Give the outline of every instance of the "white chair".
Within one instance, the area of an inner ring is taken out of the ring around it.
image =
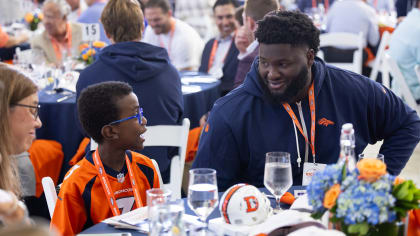
[[[385,87],[390,88],[390,83],[389,76],[383,71],[384,59],[385,50],[389,43],[390,37],[391,36],[389,32],[385,31],[382,36],[381,39],[375,59],[369,66],[371,66],[372,70],[370,76],[369,76],[372,80],[376,81],[378,73],[380,70],[382,73],[382,83]]]
[[[53,181],[51,177],[43,177],[42,180],[42,184],[46,199],[51,219],[53,215],[53,214],[57,199],[57,194],[55,186]]]
[[[415,71],[419,81],[420,83],[420,65],[419,64],[415,66]]]
[[[409,106],[413,109],[417,111],[418,114],[420,114],[420,107],[416,102],[410,90],[402,73],[399,68],[398,64],[397,63],[389,54],[385,52],[384,59],[385,57],[385,62],[388,70],[391,75],[396,82],[400,90],[399,92],[400,92],[399,96],[402,97],[407,104]]]
[[[159,184],[162,188],[163,185],[163,182],[160,171],[158,164],[156,161],[157,160],[152,159],[151,160],[158,175],[159,180]]]
[[[181,189],[183,173],[184,165],[185,163],[186,149],[188,138],[190,123],[189,119],[185,118],[181,126],[173,125],[167,125],[147,126],[147,132],[144,134],[145,138],[144,146],[162,146],[179,147],[179,151],[178,155],[173,157],[171,161],[170,172],[170,181],[168,184],[164,184],[162,188],[168,189],[172,191],[172,198],[177,199],[181,199]]]
[[[363,48],[364,42],[363,33],[361,32],[358,34],[341,32],[337,33],[325,33],[320,35],[320,47],[334,47],[338,48],[349,49],[353,48],[357,50],[353,53],[353,61],[346,63],[337,63],[331,62],[333,63],[327,62],[327,63],[343,69],[349,70],[359,74],[363,73],[362,72],[363,56]],[[317,56],[324,59],[324,54],[320,49]]]

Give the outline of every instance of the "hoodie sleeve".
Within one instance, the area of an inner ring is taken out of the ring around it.
[[[394,175],[398,175],[404,167],[420,139],[420,120],[416,112],[405,104],[404,102],[391,91],[379,84],[372,82],[372,89],[369,93],[368,118],[372,125],[370,127],[370,131],[373,137],[377,140],[383,139],[384,141],[380,151],[385,157],[385,161],[387,165],[388,172]]]
[[[220,113],[214,109],[210,114],[208,122],[204,128],[203,134],[201,136],[197,155],[194,161],[192,168],[211,168],[217,170],[217,175],[218,191],[224,191],[231,186],[239,182],[240,168],[240,164],[241,162],[237,143],[236,143],[231,129],[227,124]]]

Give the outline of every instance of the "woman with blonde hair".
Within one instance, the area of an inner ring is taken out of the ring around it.
[[[12,67],[4,63],[0,63],[0,82],[3,86],[3,90],[0,94],[0,189],[6,191],[10,196],[10,201],[6,201],[5,197],[0,200],[0,215],[5,223],[8,217],[14,215],[13,209],[17,211],[26,211],[24,205],[16,203],[17,199],[21,197],[21,187],[16,165],[16,161],[10,155],[16,155],[28,150],[35,138],[35,129],[41,127],[42,124],[38,117],[39,107],[38,103],[37,86],[27,77]],[[14,219],[14,222],[21,220],[26,219],[25,214],[20,214],[22,218]],[[12,206],[11,208],[6,206]]]

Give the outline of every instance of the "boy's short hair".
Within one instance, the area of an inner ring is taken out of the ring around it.
[[[104,82],[92,85],[84,89],[81,93],[78,99],[77,104],[79,119],[85,132],[98,143],[103,143],[103,138],[101,131],[102,127],[110,123],[119,119],[120,110],[117,105],[117,101],[133,92],[132,87],[126,83],[114,81]]]
[[[103,10],[101,16],[101,23],[103,24],[105,32],[117,43],[120,42],[127,42],[135,40],[141,39],[144,26],[144,17],[140,5],[138,1],[132,0],[110,0],[106,5]]]

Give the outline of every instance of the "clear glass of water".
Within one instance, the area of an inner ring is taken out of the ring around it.
[[[195,169],[190,169],[189,174],[188,202],[188,206],[192,209],[202,222],[206,223],[206,227],[200,227],[194,230],[193,235],[209,235],[214,233],[207,227],[206,219],[211,213],[218,205],[218,193],[216,173],[215,169],[203,168],[199,168]]]
[[[281,212],[280,204],[280,200],[286,191],[291,187],[293,183],[291,166],[290,157],[290,153],[284,152],[266,152],[266,158],[264,176],[264,185],[274,196],[276,200],[276,207],[274,211],[276,213]]]
[[[153,208],[153,214],[151,214],[150,222],[149,226],[149,236],[182,236],[186,235],[183,219],[182,219],[184,212],[184,201],[181,199],[177,199],[175,200],[169,200],[162,204],[155,205]]]

